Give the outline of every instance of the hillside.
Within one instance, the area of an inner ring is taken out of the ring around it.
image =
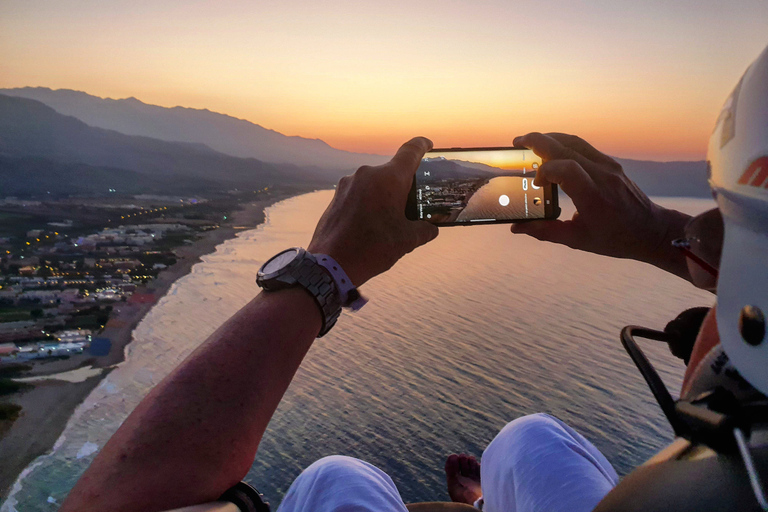
[[[208,180],[191,178],[180,180],[170,177],[155,177],[129,170],[105,167],[97,167],[79,163],[64,163],[37,157],[12,158],[0,155],[0,196],[32,197],[50,193],[50,197],[83,196],[103,196],[111,189],[122,195],[130,195],[146,193],[167,193],[196,195],[205,190],[216,190],[220,184]]]
[[[31,169],[28,163],[22,165],[17,159],[42,159],[61,164],[83,164],[90,167],[88,173],[95,173],[119,170],[131,171],[149,177],[148,184],[165,185],[179,189],[187,189],[194,185],[207,188],[222,189],[237,187],[256,187],[271,183],[303,182],[329,185],[332,181],[321,176],[318,170],[288,165],[269,164],[252,158],[237,158],[222,154],[200,144],[172,143],[146,137],[130,136],[113,131],[92,127],[73,117],[65,116],[37,101],[0,95],[0,155],[7,157],[3,161],[4,169],[16,172],[22,168]],[[62,172],[66,167],[56,166]]]
[[[72,90],[24,87],[15,89],[0,89],[0,94],[38,100],[62,114],[75,117],[91,126],[117,131],[124,134],[149,137],[161,140],[204,144],[221,153],[242,158],[256,158],[265,162],[293,164],[300,166],[314,166],[324,170],[335,180],[362,165],[382,163],[387,157],[347,152],[333,148],[321,140],[285,135],[245,120],[210,111],[181,107],[167,108],[144,103],[135,98],[119,99],[107,99]]]
[[[627,176],[631,179],[647,194],[651,196],[666,196],[711,198],[712,196],[708,181],[706,161],[653,162],[616,158],[623,167]]]

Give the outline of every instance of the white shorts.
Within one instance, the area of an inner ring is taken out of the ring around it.
[[[534,414],[517,419],[506,425],[484,451],[481,461],[481,485],[483,493],[483,511],[490,512],[590,512],[618,482],[618,476],[608,461],[589,441],[559,420],[546,414]],[[290,487],[277,512],[378,512],[387,511],[408,512],[390,476],[379,469],[361,460],[342,456],[330,456],[316,462],[303,471]]]

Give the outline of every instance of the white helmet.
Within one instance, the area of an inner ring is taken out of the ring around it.
[[[717,316],[718,331],[723,349],[742,376],[761,392],[768,394],[768,334],[765,322],[768,315],[768,46],[748,69],[724,105],[709,143],[708,158],[711,185],[724,220],[725,234],[719,272]]]

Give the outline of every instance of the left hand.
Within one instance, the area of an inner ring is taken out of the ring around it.
[[[666,209],[652,202],[644,192],[626,176],[620,164],[579,137],[558,133],[531,133],[513,140],[515,147],[524,147],[532,150],[545,161],[539,168],[534,182],[538,187],[555,183],[572,199],[577,211],[571,220],[553,220],[514,224],[510,227],[513,233],[523,233],[538,239],[566,245],[572,248],[613,257],[628,258],[646,262],[690,280],[685,257],[671,246],[671,241],[682,236],[690,216],[674,210]]]
[[[363,166],[352,175],[343,177],[339,182],[333,200],[321,218],[308,248],[309,252],[328,254],[338,262],[356,286],[389,269],[404,255],[434,239],[438,234],[438,228],[428,222],[408,220],[405,215],[406,202],[415,173],[424,154],[432,148],[431,140],[417,136],[403,145],[388,163],[375,167]]]

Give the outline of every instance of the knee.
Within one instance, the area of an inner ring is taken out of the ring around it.
[[[524,416],[516,419],[510,422],[504,427],[500,433],[504,433],[507,435],[513,435],[519,437],[524,437],[532,435],[561,432],[564,424],[558,419],[546,413],[537,413]]]
[[[388,476],[375,466],[354,458],[343,456],[329,456],[316,461],[302,472],[293,483],[286,494],[278,512],[284,511],[299,512],[324,512],[348,510],[367,512],[375,510],[402,510],[404,507],[394,484]]]
[[[543,413],[537,413],[518,418],[510,422],[502,429],[488,446],[483,454],[483,458],[492,457],[494,453],[501,453],[505,458],[510,457],[517,459],[521,458],[542,446],[547,445],[557,439],[562,439],[563,435],[567,433],[566,427],[561,421],[554,417]]]
[[[315,485],[327,488],[340,488],[365,487],[373,485],[394,486],[390,477],[378,468],[367,462],[352,457],[337,455],[333,455],[319,459],[303,471],[295,481],[310,482]]]
[[[343,482],[362,474],[365,474],[368,470],[368,464],[358,459],[351,457],[339,455],[333,455],[324,457],[316,461],[303,471],[300,477],[311,478],[314,480],[327,480],[331,482]]]

